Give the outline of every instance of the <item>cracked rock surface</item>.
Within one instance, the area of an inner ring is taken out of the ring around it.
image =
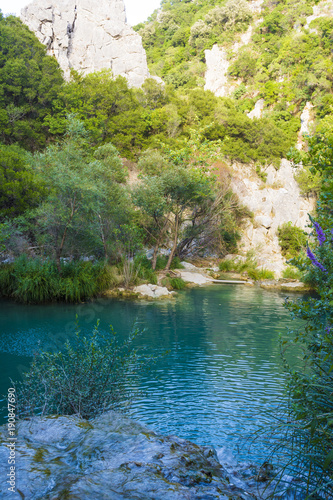
[[[229,482],[228,474],[219,462],[214,448],[197,446],[191,442],[172,436],[159,435],[146,427],[116,412],[111,411],[91,421],[83,420],[77,417],[37,417],[19,422],[17,426],[16,459],[16,493],[11,493],[11,498],[39,499],[48,500],[61,498],[86,500],[90,499],[185,500],[197,499],[242,500],[255,498],[240,488],[235,486]],[[8,450],[6,425],[0,428],[0,490],[4,495],[7,490],[6,478]]]
[[[110,68],[115,76],[120,75],[126,77],[130,85],[139,87],[149,75],[146,57],[141,38],[131,27],[126,24],[126,14],[123,0],[101,0],[94,2],[87,0],[35,0],[21,11],[21,19],[37,36],[40,41],[46,46],[49,55],[54,55],[63,71],[66,78],[70,76],[70,69],[72,68],[84,74]]]

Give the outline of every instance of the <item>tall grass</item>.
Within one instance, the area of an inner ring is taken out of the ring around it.
[[[265,268],[259,268],[257,263],[253,256],[248,255],[244,261],[231,259],[222,261],[219,263],[219,267],[220,271],[233,271],[241,274],[246,272],[248,276],[256,281],[267,279],[274,279],[275,276],[273,271],[271,271]]]
[[[175,278],[170,278],[170,284],[172,288],[177,290],[181,290],[185,288],[186,288],[186,283],[182,278],[178,277],[173,277]]]
[[[282,273],[283,278],[290,279],[294,279],[301,280],[302,278],[302,272],[298,269],[297,268],[292,266],[287,266],[283,271],[283,275]]]
[[[20,302],[29,303],[43,303],[53,301],[77,302],[88,299],[95,296],[113,284],[113,276],[110,268],[103,263],[99,262],[94,263],[90,262],[75,261],[61,264],[62,275],[59,274],[55,261],[48,259],[35,258],[33,259],[23,255],[12,264],[0,266],[0,292],[1,296],[14,299]]]
[[[142,280],[147,281],[152,284],[157,284],[157,277],[156,273],[152,268],[152,264],[150,260],[144,255],[139,255],[135,257],[134,262],[135,264],[138,269],[138,277]]]

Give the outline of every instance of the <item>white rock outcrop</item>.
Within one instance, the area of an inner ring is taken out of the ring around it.
[[[189,271],[180,271],[180,276],[185,282],[200,285],[205,285],[213,282],[212,278],[207,277],[204,273]]]
[[[303,136],[308,135],[310,132],[310,128],[313,123],[313,117],[311,111],[314,106],[309,102],[307,102],[304,108],[300,117],[301,121],[301,125],[300,129],[298,133],[298,138],[296,146],[298,150],[302,150],[305,145],[304,138]]]
[[[163,297],[172,296],[174,292],[171,292],[165,287],[160,286],[151,284],[142,284],[144,285],[136,286],[133,290],[134,292],[139,294],[145,297],[155,298],[159,298]]]
[[[255,118],[261,118],[263,110],[265,106],[265,100],[263,99],[259,99],[255,104],[255,106],[253,110],[247,114],[248,117],[252,119]]]
[[[310,232],[308,214],[314,211],[315,205],[315,199],[302,196],[298,185],[294,177],[294,170],[288,160],[282,160],[279,170],[275,170],[273,165],[264,170],[268,177],[265,183],[261,181],[250,166],[240,165],[233,165],[233,178],[231,182],[232,189],[239,197],[241,203],[248,207],[254,216],[252,221],[248,220],[246,227],[242,229],[242,237],[239,247],[244,254],[250,250],[254,250],[256,259],[259,265],[275,272],[276,277],[280,277],[285,266],[285,260],[282,256],[277,234],[278,227],[285,223],[290,222],[306,231]]]
[[[72,68],[84,74],[105,69],[111,69],[114,76],[120,75],[126,77],[130,86],[140,87],[149,74],[145,51],[139,34],[126,24],[126,14],[123,0],[101,0],[97,2],[92,2],[88,0],[35,0],[21,11],[21,20],[36,34],[38,38],[47,48],[48,54],[55,56],[64,72],[65,77],[68,78]]]
[[[205,78],[206,83],[203,89],[212,91],[215,95],[219,97],[223,97],[227,95],[228,91],[227,85],[228,83],[228,71],[229,63],[226,50],[222,48],[219,48],[216,43],[211,50],[205,50],[205,57],[207,69],[206,71]]]

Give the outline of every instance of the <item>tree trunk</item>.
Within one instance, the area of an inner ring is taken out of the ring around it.
[[[171,250],[167,264],[165,268],[165,270],[169,270],[177,247],[178,236],[179,222],[179,215],[180,214],[176,213],[175,222],[175,232],[173,246]]]
[[[107,249],[105,237],[103,229],[102,220],[100,214],[98,214],[99,219],[100,223],[101,238],[102,240],[104,251],[105,260],[107,261],[108,260]]]
[[[69,219],[66,225],[59,248],[57,248],[56,253],[56,264],[60,275],[60,277],[62,273],[61,268],[61,262],[60,260],[62,253],[66,237],[68,228],[74,216],[75,212],[75,208],[76,198],[74,197],[71,214]]]
[[[169,221],[169,217],[167,217],[164,224],[162,229],[160,233],[155,246],[154,249],[152,261],[152,269],[155,270],[156,268],[157,258],[158,250],[162,241],[164,235]]]

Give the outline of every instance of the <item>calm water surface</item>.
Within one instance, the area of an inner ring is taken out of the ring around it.
[[[72,335],[76,313],[82,330],[89,333],[100,318],[100,330],[107,333],[111,323],[121,339],[125,338],[134,325],[145,329],[137,343],[147,346],[150,353],[170,350],[170,354],[162,359],[157,366],[158,380],[142,380],[142,386],[147,395],[136,402],[131,411],[133,417],[166,434],[174,434],[204,445],[208,444],[231,453],[241,461],[250,455],[252,460],[260,462],[265,458],[265,450],[259,442],[248,453],[247,438],[263,420],[263,413],[272,406],[273,402],[283,392],[284,376],[279,354],[278,337],[280,333],[286,336],[287,326],[291,325],[288,311],[283,306],[285,295],[237,285],[216,285],[211,287],[197,288],[178,293],[177,299],[157,302],[135,302],[104,299],[78,306],[70,305],[25,306],[9,302],[0,302],[0,364],[2,372],[0,394],[6,393],[10,384],[9,377],[15,380],[19,378],[37,347],[54,348]]]

